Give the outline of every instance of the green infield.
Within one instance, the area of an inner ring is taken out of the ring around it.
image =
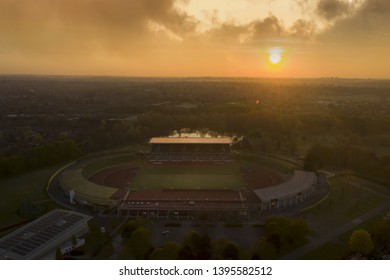
[[[219,190],[225,189],[236,190],[245,189],[245,183],[241,177],[239,168],[236,166],[159,166],[148,166],[142,168],[131,183],[131,188],[142,189],[186,189]]]

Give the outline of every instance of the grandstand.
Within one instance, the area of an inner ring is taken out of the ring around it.
[[[281,208],[285,208],[296,205],[306,199],[310,197],[315,191],[316,186],[317,182],[317,177],[315,173],[306,171],[296,170],[292,178],[287,181],[275,186],[264,188],[255,189],[254,192],[261,202],[260,210],[273,210]]]
[[[210,138],[188,137],[165,137],[163,138],[152,138],[150,141],[151,146],[150,161],[155,162],[173,161],[182,162],[223,162],[232,161],[232,156],[230,152],[230,146],[231,142],[230,138]]]

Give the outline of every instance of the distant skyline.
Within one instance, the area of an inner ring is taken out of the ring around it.
[[[0,74],[84,75],[141,76],[187,77],[196,76],[237,77],[289,77],[304,78],[329,77],[390,79],[390,0],[168,0],[0,0]]]

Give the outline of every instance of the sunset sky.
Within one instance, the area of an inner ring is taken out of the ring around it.
[[[118,75],[123,76],[185,76],[280,77],[330,77],[367,78],[390,78],[390,0],[97,0],[0,0],[0,74]]]

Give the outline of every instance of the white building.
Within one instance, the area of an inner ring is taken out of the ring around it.
[[[271,210],[290,207],[295,205],[308,198],[314,193],[316,187],[317,181],[317,176],[314,172],[310,172],[298,170],[296,170],[292,178],[285,182],[281,184],[272,187],[262,188],[254,190],[255,194],[258,196],[261,201],[261,210]]]

